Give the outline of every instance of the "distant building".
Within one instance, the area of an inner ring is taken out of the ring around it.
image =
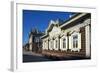
[[[27,44],[23,45],[23,51],[28,51],[29,49],[29,43],[25,43]]]
[[[45,31],[45,35],[41,37],[43,42],[43,46],[42,48],[43,50],[47,50],[52,51],[52,50],[57,51],[64,51],[70,55],[75,56],[73,55],[79,54],[76,56],[80,56],[78,55],[89,58],[91,57],[91,41],[90,37],[91,33],[90,35],[91,29],[91,14],[87,13],[78,13],[74,15],[69,18],[70,19],[64,22],[65,23],[60,23],[59,20],[55,21],[51,20],[48,27]]]
[[[29,51],[37,52],[41,51],[42,47],[42,40],[39,38],[44,35],[43,34],[43,33],[39,31],[39,30],[34,28],[30,33],[29,36]]]

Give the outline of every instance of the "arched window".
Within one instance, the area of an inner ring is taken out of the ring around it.
[[[66,39],[64,37],[63,42],[63,48],[66,48]]]
[[[78,48],[78,35],[74,35],[73,38],[73,48]]]

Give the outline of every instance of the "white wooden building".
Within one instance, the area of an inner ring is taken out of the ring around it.
[[[91,30],[91,14],[89,13],[78,13],[74,15],[67,20],[63,23],[60,23],[59,20],[54,21],[52,20],[51,20],[48,27],[45,31],[45,35],[41,37],[42,39],[43,44],[42,42],[43,47],[42,45],[42,50],[47,50],[66,51],[66,54],[69,49],[71,53],[72,52],[79,52],[77,53],[83,52],[83,53],[86,57],[90,57],[91,55],[91,32],[90,34]]]

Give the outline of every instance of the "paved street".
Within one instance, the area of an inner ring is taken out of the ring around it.
[[[31,52],[25,52],[24,50],[23,55],[23,62],[34,62],[47,61],[51,61],[51,59],[49,59],[40,54],[35,53]]]

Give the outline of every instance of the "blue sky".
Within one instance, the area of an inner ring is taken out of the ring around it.
[[[54,21],[58,19],[62,20],[63,21],[67,20],[68,19],[70,18],[68,17],[74,13],[68,12],[60,12],[56,11],[58,12],[54,11],[43,11],[29,10],[23,10],[23,44],[27,43],[29,38],[29,32],[30,32],[32,28],[36,28],[40,31],[44,32],[46,28],[47,28],[50,21],[50,20],[54,20]]]

